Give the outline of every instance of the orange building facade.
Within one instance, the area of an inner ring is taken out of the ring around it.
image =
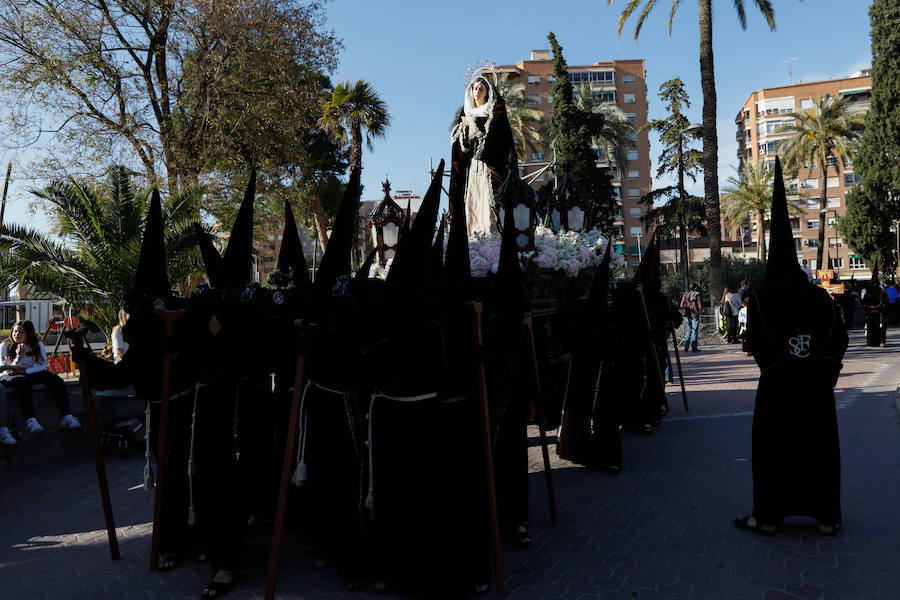
[[[811,269],[833,268],[843,278],[868,278],[872,273],[860,257],[845,243],[835,228],[835,221],[846,213],[846,194],[860,179],[853,171],[853,162],[832,156],[827,160],[827,183],[825,187],[826,207],[824,214],[820,214],[819,204],[822,193],[819,180],[821,164],[807,164],[800,168],[795,178],[787,174],[785,184],[789,195],[796,194],[801,213],[799,217],[791,218],[795,244],[800,259],[806,259]],[[739,166],[761,160],[774,164],[776,155],[781,155],[783,143],[791,134],[777,131],[781,126],[795,122],[787,115],[811,108],[814,101],[828,94],[834,97],[846,96],[851,111],[867,111],[870,104],[872,80],[867,69],[851,77],[762,89],[751,93],[735,118],[738,147],[737,155]],[[824,260],[829,265],[816,265],[819,227],[826,227],[825,237]],[[756,230],[755,219],[751,218],[745,225],[752,240],[757,242],[760,234]],[[729,232],[729,237],[739,239],[736,232]]]

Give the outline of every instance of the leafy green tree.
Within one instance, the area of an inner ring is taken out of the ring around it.
[[[755,216],[758,235],[758,257],[762,262],[766,262],[765,223],[765,214],[770,210],[774,187],[773,182],[773,173],[766,161],[758,159],[755,163],[745,162],[740,172],[739,177],[731,176],[728,180],[729,187],[725,188],[722,200],[722,205],[726,226],[732,231],[738,228],[747,218],[751,214]]]
[[[714,295],[720,298],[722,291],[721,235],[718,174],[718,147],[716,121],[717,101],[715,83],[712,25],[713,19],[712,0],[699,0],[698,20],[700,37],[700,67],[703,98],[702,120],[704,188],[707,224],[709,231],[710,254],[709,285]],[[640,5],[644,4],[635,27],[634,36],[635,42],[646,19],[658,0],[627,0],[618,22],[618,32],[620,36],[625,23]],[[774,10],[770,0],[753,0],[765,18],[771,30],[775,30]],[[745,29],[747,24],[745,0],[734,0],[734,6],[741,26]],[[681,0],[672,0],[668,28],[670,37],[675,15]],[[606,0],[611,5],[615,0]]]
[[[670,234],[678,223],[680,239],[680,262],[681,274],[685,273],[688,266],[687,238],[689,229],[706,236],[709,231],[697,214],[698,202],[702,205],[702,199],[685,196],[683,207],[681,200],[684,188],[684,175],[696,182],[697,174],[702,168],[702,153],[688,146],[697,133],[689,132],[690,122],[681,109],[690,107],[690,99],[680,78],[675,78],[661,83],[658,93],[660,100],[664,102],[669,113],[666,118],[650,120],[641,128],[657,131],[663,148],[658,160],[657,178],[669,173],[677,173],[678,185],[655,190],[644,196],[640,202],[652,208],[644,218],[645,223],[656,223],[664,228],[664,233]]]
[[[575,102],[573,87],[567,76],[567,64],[555,35],[551,32],[548,36],[553,55],[555,80],[551,90],[553,101],[550,123],[551,144],[556,153],[556,162],[561,165],[567,165],[571,176],[587,191],[589,197],[593,224],[603,231],[610,232],[612,228],[613,216],[616,205],[609,176],[596,166],[597,158],[592,146],[592,141],[603,128],[603,115],[584,110]]]
[[[593,121],[597,127],[591,141],[592,145],[601,150],[611,163],[617,167],[620,173],[626,173],[627,157],[627,150],[634,144],[628,136],[637,132],[623,111],[614,105],[602,103],[592,91],[589,82],[584,82],[575,91],[575,103],[582,111],[599,115],[602,119]]]
[[[818,238],[817,261],[818,268],[822,268],[825,238],[825,218],[827,198],[827,158],[835,157],[835,170],[840,174],[842,159],[851,159],[864,127],[863,114],[848,110],[846,97],[835,98],[827,94],[817,100],[813,100],[813,106],[807,110],[790,114],[797,122],[780,127],[777,131],[793,135],[782,144],[787,169],[796,173],[805,162],[818,170],[819,187],[821,191],[819,200],[820,222]]]
[[[0,286],[30,285],[60,297],[73,304],[86,319],[96,325],[109,340],[112,328],[118,323],[118,312],[124,292],[133,286],[140,253],[142,230],[152,188],[134,188],[127,168],[115,166],[109,169],[106,182],[100,186],[73,179],[56,181],[47,187],[32,192],[51,205],[61,227],[61,241],[54,235],[44,234],[24,225],[11,224],[0,227],[0,278]],[[174,284],[186,285],[189,276],[201,272],[203,265],[197,248],[193,225],[198,216],[202,195],[198,189],[191,187],[162,203],[169,278]]]
[[[896,234],[890,231],[892,221],[895,228],[900,227],[900,155],[900,8],[893,0],[874,0],[869,9],[873,61],[872,66],[872,98],[858,152],[854,159],[854,172],[861,177],[861,184],[854,187],[847,196],[847,214],[838,221],[838,228],[847,242],[871,264],[875,259],[886,268],[897,264],[897,255],[891,253],[890,248],[897,248]]]
[[[38,156],[50,156],[31,165],[30,172],[49,179],[59,172],[90,173],[114,160],[142,173],[146,182],[172,194],[185,187],[203,183],[210,193],[203,211],[227,223],[251,164],[258,168],[262,193],[257,216],[279,222],[281,190],[297,183],[296,172],[310,156],[297,141],[316,124],[323,73],[334,69],[340,43],[326,28],[322,3],[302,0],[114,0],[7,0],[0,5],[0,92],[10,108],[16,143],[33,145]]]

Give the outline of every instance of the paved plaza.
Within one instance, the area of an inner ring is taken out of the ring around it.
[[[507,599],[541,598],[627,600],[701,599],[744,600],[900,599],[900,420],[893,404],[900,379],[900,329],[890,329],[887,349],[865,347],[862,332],[853,332],[836,394],[843,466],[843,529],[833,538],[821,536],[809,520],[790,520],[776,537],[766,538],[734,528],[732,519],[751,510],[751,421],[758,368],[737,346],[716,346],[682,356],[691,412],[684,413],[677,384],[669,387],[670,416],[649,436],[624,434],[624,466],[618,477],[555,459],[553,472],[560,515],[558,524],[550,523],[536,437],[532,445],[531,506],[532,548],[522,551],[507,545],[503,557]],[[143,457],[106,459],[122,559],[110,561],[92,460],[86,454],[27,470],[17,470],[0,475],[0,599],[5,600],[55,599],[197,599],[210,576],[208,566],[190,561],[171,573],[148,572],[152,497],[140,485]],[[347,591],[332,569],[317,570],[289,535],[279,583],[280,599],[404,597],[399,595]],[[237,600],[263,597],[268,536],[265,530],[253,538],[244,576],[228,597]]]

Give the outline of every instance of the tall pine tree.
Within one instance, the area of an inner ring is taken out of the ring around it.
[[[615,205],[610,178],[604,171],[596,166],[596,155],[590,141],[602,130],[602,114],[594,113],[580,109],[574,101],[573,87],[567,76],[567,65],[560,45],[551,31],[548,38],[553,54],[555,80],[551,90],[553,101],[550,123],[551,142],[559,165],[567,164],[570,175],[589,193],[592,223],[607,235],[611,234]]]
[[[845,240],[870,264],[877,258],[883,271],[890,271],[897,265],[896,238],[890,227],[900,218],[900,4],[895,0],[874,0],[869,10],[873,61],[872,68],[872,99],[859,152],[854,160],[854,172],[861,176],[861,182],[848,194],[846,216],[838,220],[838,226]]]

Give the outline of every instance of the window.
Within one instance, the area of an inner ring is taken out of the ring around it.
[[[531,152],[531,159],[534,163],[534,161],[539,161],[543,160],[543,152],[539,151],[537,152]]]
[[[828,238],[828,245],[829,247],[840,248],[843,246],[843,241],[841,237],[837,237],[833,238]]]
[[[641,194],[641,189],[631,188],[628,191],[628,197],[631,198],[640,198]]]
[[[527,102],[530,105],[536,105],[541,103],[541,98],[540,94],[530,94],[526,96]]]
[[[535,75],[529,75],[527,79],[528,84],[531,85],[536,85],[540,84],[540,77]]]
[[[636,113],[632,112],[625,112],[628,121],[631,122],[635,122],[636,120]]]
[[[555,78],[554,75],[551,74],[546,76],[546,81],[548,84],[552,84],[555,82]]]
[[[829,258],[829,269],[838,269],[843,268],[843,257],[839,258]]]
[[[840,198],[834,197],[830,197],[832,198],[827,198],[826,203],[826,207],[831,208],[836,208],[840,206]]]
[[[757,126],[757,132],[760,137],[777,134],[788,133],[784,131],[779,131],[784,127],[790,125],[794,125],[795,121],[792,119],[776,119],[760,122]]]
[[[614,187],[613,185],[614,196],[617,200],[622,198],[622,190],[621,186],[615,185]]]
[[[635,103],[636,101],[636,95],[633,93],[627,93],[625,94],[624,95],[624,103]]]
[[[853,166],[851,159],[846,156],[841,156],[842,160],[843,166],[846,169],[851,169]]]
[[[643,236],[643,231],[642,227],[638,226],[636,227],[631,227],[630,230],[630,236],[633,237]]]
[[[802,249],[802,238],[793,238],[794,240],[794,246],[796,251],[801,251]]]
[[[838,177],[827,177],[826,180],[827,187],[831,188],[840,186]]]
[[[634,218],[640,218],[641,216],[641,209],[638,207],[631,207],[633,208],[629,208],[629,217]]]
[[[605,160],[605,156],[604,151],[599,148],[593,148],[596,158],[597,161],[603,161]]]
[[[834,227],[836,221],[835,217],[828,217],[827,220],[827,227],[831,228],[835,228]]]
[[[638,179],[640,176],[640,171],[638,170],[628,170],[627,175],[628,179]]]
[[[627,160],[638,160],[638,151],[636,150],[627,150],[626,154]]]
[[[622,77],[622,83],[625,84],[634,83],[635,81],[635,75],[632,73],[625,73]]]
[[[808,99],[801,99],[800,104],[801,111],[802,110],[807,110],[812,108],[813,106],[813,102],[811,98],[806,98]]]
[[[616,89],[607,89],[605,90],[601,90],[593,94],[596,100],[602,103],[615,103],[616,99]]]
[[[818,247],[818,239],[809,239],[807,240],[806,240],[808,248],[811,249],[817,249]]]
[[[626,138],[631,141],[637,141],[637,132],[635,131],[629,131],[627,132],[626,133]]]
[[[584,82],[597,83],[615,83],[615,76],[614,71],[583,71],[581,72],[571,72],[567,73],[567,78],[574,86]]]
[[[806,208],[809,209],[818,209],[819,207],[819,199],[817,198],[811,198],[806,200]]]
[[[818,178],[806,178],[803,183],[803,189],[818,189]]]
[[[851,270],[858,269],[865,269],[866,267],[864,261],[861,257],[857,256],[850,256],[849,261],[849,267]]]
[[[774,154],[778,152],[779,147],[779,143],[774,141],[769,142],[758,143],[758,155]]]
[[[835,156],[831,155],[826,158],[826,163],[827,167],[834,168],[837,164],[837,160]]]
[[[553,102],[553,96],[550,94],[548,94],[547,98],[547,102],[548,104],[552,104]]]
[[[806,228],[809,230],[814,230],[819,228],[819,220],[817,219],[808,219],[806,223]]]
[[[855,185],[860,182],[861,178],[857,174],[853,173],[844,173],[844,183],[845,187],[851,187]]]

